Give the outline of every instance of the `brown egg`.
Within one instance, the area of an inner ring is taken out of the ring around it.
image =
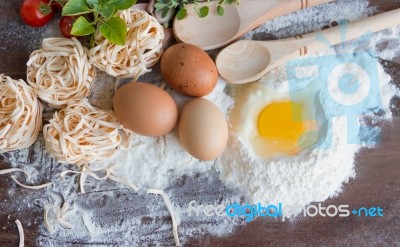
[[[119,88],[116,92],[113,99],[113,106],[116,116],[123,125],[127,128],[138,134],[146,136],[155,137],[161,136],[166,134],[172,130],[176,124],[178,116],[178,110],[175,102],[171,96],[166,92],[158,87],[150,84],[137,82],[131,82]]]
[[[170,47],[164,53],[161,59],[161,70],[164,78],[168,85],[177,91],[185,95],[197,97],[201,97],[210,93],[216,87],[218,76],[217,69],[215,64],[208,54],[198,47],[193,45],[181,43]]]
[[[206,161],[213,160],[219,156],[225,149],[228,139],[228,125],[222,112],[211,102],[202,98],[198,98],[191,101],[184,106],[180,119],[179,126],[179,134],[181,143],[191,155],[198,159]]]

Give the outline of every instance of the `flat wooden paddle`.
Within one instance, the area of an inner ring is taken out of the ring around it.
[[[188,16],[182,20],[175,19],[173,27],[175,36],[179,41],[196,45],[205,50],[216,49],[227,45],[235,41],[248,32],[259,26],[265,22],[274,18],[308,7],[330,2],[334,0],[240,0],[240,4],[224,4],[224,14],[221,16],[216,13],[217,5],[219,1],[214,1],[210,2],[210,14],[206,17],[200,18],[197,13],[200,8],[208,4],[207,2],[198,4],[188,4],[186,7],[188,12]]]
[[[220,75],[225,81],[234,84],[241,84],[256,81],[273,69],[292,59],[328,48],[327,44],[317,40],[318,33],[314,33],[298,37],[272,41],[264,41],[242,40],[235,43],[223,49],[217,57],[216,62],[217,68]],[[363,20],[348,24],[344,32],[340,32],[342,27],[339,26],[318,32],[320,36],[333,45],[360,37],[368,32],[377,32],[395,26],[400,25],[400,9],[396,9],[385,13],[369,17]]]

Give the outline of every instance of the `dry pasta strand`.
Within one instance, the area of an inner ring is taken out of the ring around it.
[[[164,191],[156,189],[148,189],[147,192],[151,194],[153,194],[160,195],[163,199],[164,203],[166,206],[171,216],[172,221],[173,233],[174,238],[176,246],[180,246],[180,243],[177,229],[178,223],[177,223],[175,215],[172,204],[168,196]]]
[[[80,175],[79,182],[80,186],[80,190],[82,194],[86,192],[85,191],[84,187],[87,177],[86,168],[84,167],[82,167],[82,171]]]
[[[20,239],[19,242],[19,247],[24,247],[24,234],[23,227],[20,221],[17,219],[15,222],[17,226]]]
[[[49,210],[52,208],[52,205],[48,204],[47,203],[44,207],[44,223],[45,227],[49,232],[51,235],[54,231],[54,228],[50,225],[48,217]]]
[[[51,186],[52,184],[51,182],[40,185],[33,185],[35,186],[27,185],[23,184],[18,181],[15,177],[16,176],[10,176],[16,183],[22,187],[29,189],[33,189],[33,190],[45,188]]]
[[[64,228],[69,229],[73,229],[74,227],[75,226],[69,223],[64,220],[68,209],[68,205],[65,201],[62,207],[54,205],[55,204],[46,204],[44,207],[44,224],[46,228],[49,232],[51,234],[55,231],[54,227],[51,226],[49,218],[49,214],[50,210],[54,210],[56,217],[55,219],[58,224]]]
[[[85,179],[86,181],[86,176],[90,176],[97,180],[104,180],[109,179],[116,182],[124,185],[132,189],[136,192],[139,191],[139,187],[133,183],[126,179],[121,178],[114,175],[113,170],[114,166],[109,167],[104,169],[94,170],[90,169],[90,167],[86,166],[84,166],[81,171],[66,170],[61,173],[60,172],[60,177],[64,179],[67,174],[71,173],[80,175],[80,187],[81,193],[85,193],[84,187]],[[100,177],[96,174],[93,172],[98,172],[101,171],[105,172],[105,175],[102,177]],[[83,178],[82,175],[86,175]]]
[[[25,185],[21,183],[12,175],[13,176],[10,176],[17,184],[25,188],[32,189],[41,189],[52,185],[52,183],[48,183],[41,185],[32,186],[28,185]],[[8,168],[10,169],[6,169],[0,170],[0,175],[2,175],[14,172],[22,172],[29,178],[31,175],[29,173],[22,169],[18,168]]]
[[[104,177],[100,177],[97,175],[92,171],[77,171],[69,170],[63,171],[60,175],[61,178],[65,178],[66,175],[70,173],[77,174],[82,174],[84,173],[96,179],[97,180],[105,180],[109,177],[110,171],[106,169],[106,171],[105,169],[106,175]]]
[[[64,228],[71,229],[75,228],[73,227],[75,226],[69,223],[64,220],[69,207],[68,206],[68,205],[65,201],[63,205],[60,209],[60,207],[58,207],[57,218],[57,222]]]

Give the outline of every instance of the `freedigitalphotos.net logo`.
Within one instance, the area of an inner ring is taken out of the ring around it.
[[[235,218],[233,217],[243,218],[247,223],[257,218],[271,218],[275,219],[278,218],[285,222],[290,216],[285,214],[286,210],[293,213],[293,208],[286,207],[281,203],[264,206],[260,203],[254,204],[245,204],[233,203],[226,205],[223,204],[217,205],[210,204],[206,205],[201,204],[194,200],[189,203],[187,210],[188,217],[200,217],[204,216],[209,217],[228,217]],[[360,207],[351,209],[349,205],[338,205],[340,206],[332,205],[324,206],[321,202],[316,205],[309,205],[301,209],[302,215],[305,217],[316,217],[316,216],[333,218],[334,217],[350,217],[354,216],[361,217],[383,217],[384,213],[382,207]]]
[[[332,119],[339,118],[344,118],[347,122],[347,144],[377,144],[380,138],[380,129],[376,127],[364,126],[360,126],[360,118],[370,111],[378,111],[382,108],[382,104],[378,71],[377,62],[373,55],[373,51],[369,50],[353,51],[349,53],[342,53],[331,55],[324,55],[305,57],[292,60],[287,62],[286,66],[291,100],[296,101],[301,100],[301,92],[309,92],[309,95],[317,95],[317,104],[322,106],[324,114],[319,116],[327,119],[326,137],[322,143],[319,143],[318,148],[330,148],[332,145]],[[372,37],[370,33],[367,33],[356,42],[356,46],[366,42]],[[315,119],[316,115],[305,116],[314,119],[304,119],[306,120],[323,122],[323,119]],[[317,38],[328,46],[331,46],[328,40],[321,36]],[[341,29],[342,37],[345,38],[346,25],[342,24]],[[293,117],[294,121],[304,121],[294,114]]]

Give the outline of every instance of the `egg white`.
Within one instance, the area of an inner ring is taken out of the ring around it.
[[[258,156],[268,158],[283,156],[285,155],[274,147],[271,142],[264,137],[260,136],[257,125],[259,116],[263,109],[267,106],[273,103],[291,101],[291,96],[289,92],[288,85],[283,83],[279,88],[275,88],[269,87],[260,83],[252,83],[250,84],[237,86],[233,87],[234,91],[235,104],[230,116],[230,120],[232,129],[239,137],[244,144],[249,146],[252,151]],[[304,94],[302,97],[296,97],[296,101],[292,102],[301,102],[306,112],[305,114],[309,117],[315,115],[316,109],[315,103],[312,98]]]

